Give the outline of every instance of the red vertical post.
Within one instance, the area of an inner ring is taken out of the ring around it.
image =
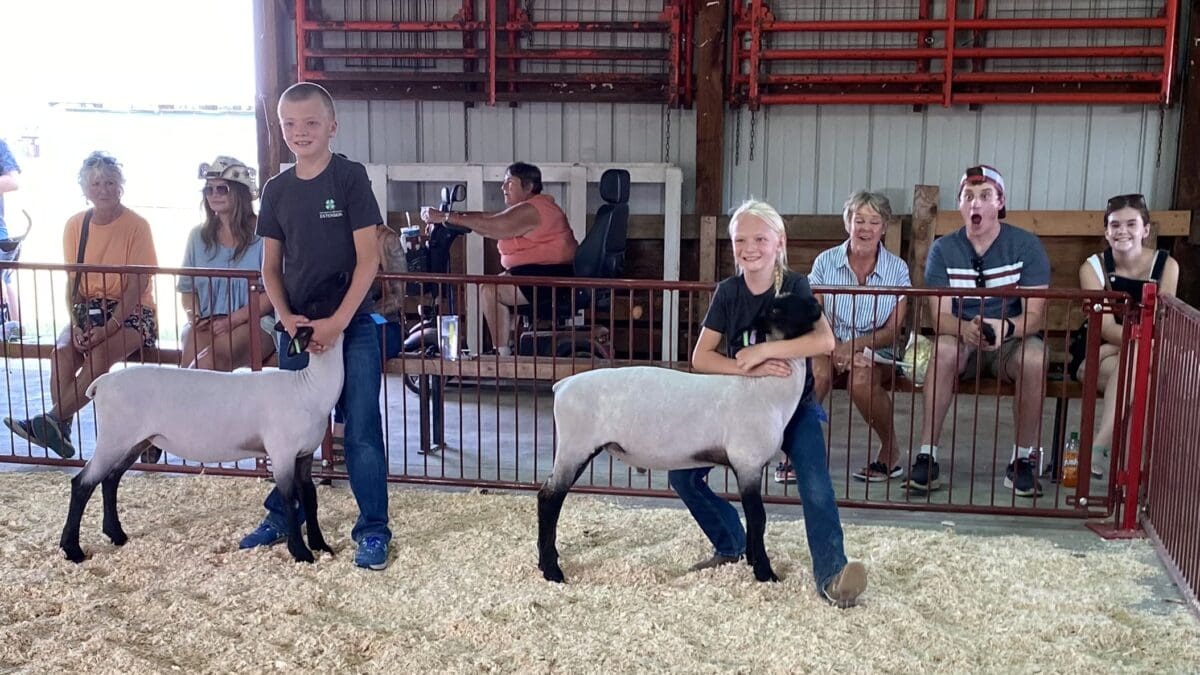
[[[486,5],[488,17],[488,60],[487,105],[492,106],[496,105],[496,71],[497,49],[497,15],[496,0],[488,0]]]
[[[1125,502],[1120,529],[1128,531],[1134,530],[1137,526],[1142,457],[1144,447],[1149,396],[1151,353],[1153,346],[1154,320],[1158,286],[1152,282],[1143,286],[1143,294],[1140,321],[1134,336],[1137,347],[1128,451],[1124,475]]]
[[[1165,5],[1166,24],[1164,28],[1163,55],[1163,64],[1161,98],[1163,106],[1170,104],[1171,87],[1173,83],[1174,61],[1178,23],[1178,0],[1166,0]]]
[[[943,107],[951,107],[952,99],[956,24],[957,4],[956,0],[950,0],[946,5],[946,30],[944,42],[945,52],[943,80]]]
[[[762,0],[752,0],[750,23],[750,30],[751,34],[750,45],[749,88],[749,104],[751,110],[757,110],[759,106],[759,74],[761,50],[761,25],[763,18],[763,9]]]

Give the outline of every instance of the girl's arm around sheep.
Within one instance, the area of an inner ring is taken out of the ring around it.
[[[835,347],[835,338],[826,318],[822,317],[810,333],[790,340],[771,341],[746,347],[738,351],[736,360],[725,356],[718,349],[723,334],[707,328],[702,329],[692,356],[692,365],[695,372],[715,374],[731,374],[757,377],[770,376],[786,377],[791,373],[787,360],[829,353]]]

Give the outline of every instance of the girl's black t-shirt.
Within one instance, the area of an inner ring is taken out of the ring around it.
[[[774,285],[762,294],[754,295],[747,286],[741,274],[726,278],[718,284],[702,326],[724,335],[726,356],[734,359],[737,352],[744,347],[764,342],[767,336],[754,329],[755,320],[765,311],[768,304],[775,296]],[[806,276],[791,270],[784,274],[781,286],[781,292],[794,294],[806,298],[812,298],[813,294]],[[802,403],[810,402],[813,397],[813,379],[811,369],[811,359],[806,359],[806,382]]]

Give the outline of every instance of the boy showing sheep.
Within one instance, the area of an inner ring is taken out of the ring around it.
[[[330,142],[337,128],[333,99],[323,87],[303,81],[288,88],[279,99],[278,114],[286,144],[296,157],[296,165],[271,179],[263,188],[257,233],[264,238],[263,280],[269,297],[287,334],[280,337],[280,369],[301,369],[308,358],[287,358],[287,340],[303,327],[312,329],[310,352],[318,355],[332,347],[340,335],[343,339],[345,383],[337,406],[345,420],[345,452],[350,485],[361,512],[351,534],[357,543],[356,566],[382,571],[387,565],[391,533],[388,527],[387,466],[379,405],[381,378],[379,331],[370,317],[371,305],[367,295],[380,263],[374,228],[383,221],[363,165],[331,153]],[[331,274],[350,273],[350,285],[335,313],[327,318],[312,319],[296,312],[291,299],[308,297],[309,290]],[[273,545],[286,539],[286,503],[276,488],[266,499],[267,514],[260,526],[241,540],[241,548]]]
[[[795,467],[816,583],[826,600],[840,607],[852,607],[867,585],[865,565],[846,559],[838,510],[826,461],[821,409],[815,401],[808,357],[830,353],[835,343],[831,328],[817,306],[806,278],[788,269],[783,220],[771,205],[751,200],[742,205],[732,216],[729,228],[738,274],[718,284],[691,360],[696,373],[740,375],[725,382],[709,377],[675,383],[673,404],[688,407],[683,391],[708,385],[718,388],[697,404],[705,409],[673,411],[690,427],[660,443],[644,443],[635,435],[616,439],[617,430],[602,428],[587,400],[613,384],[599,381],[631,370],[628,376],[646,379],[624,391],[638,391],[638,404],[655,398],[644,394],[659,380],[672,377],[693,378],[697,376],[650,368],[615,369],[590,372],[568,378],[555,386],[555,416],[558,440],[554,472],[539,494],[539,568],[550,581],[563,581],[555,544],[555,527],[565,494],[591,458],[606,449],[637,467],[672,469],[667,478],[714,547],[713,556],[691,567],[693,571],[734,563],[745,555],[759,581],[774,580],[763,543],[765,514],[759,493],[763,467],[781,446]],[[749,539],[735,508],[712,491],[705,479],[714,464],[733,468],[746,514]],[[796,299],[814,307],[810,330],[766,342],[762,322],[779,328],[779,312],[803,313]],[[655,419],[639,426],[636,411],[619,418],[621,426],[638,434],[661,426],[662,410],[642,412]],[[752,387],[758,377],[793,381],[780,388]],[[698,437],[710,426],[698,421],[707,414],[720,422],[711,439]],[[608,413],[620,396],[606,396]]]

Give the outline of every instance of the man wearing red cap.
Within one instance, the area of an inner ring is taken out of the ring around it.
[[[926,393],[920,446],[905,485],[911,490],[926,492],[940,487],[937,445],[958,377],[987,373],[1020,386],[1013,405],[1015,444],[1003,484],[1022,497],[1036,497],[1041,491],[1036,475],[1040,458],[1040,432],[1045,376],[1045,347],[1040,337],[1045,318],[1045,300],[1041,298],[943,296],[929,298],[937,336],[934,358],[930,360],[924,384]],[[1002,174],[988,165],[969,167],[960,180],[957,198],[964,227],[933,242],[925,266],[925,284],[932,288],[948,288],[961,293],[969,289],[1048,288],[1051,268],[1044,248],[1036,235],[1000,221],[1006,214],[1006,190]]]

